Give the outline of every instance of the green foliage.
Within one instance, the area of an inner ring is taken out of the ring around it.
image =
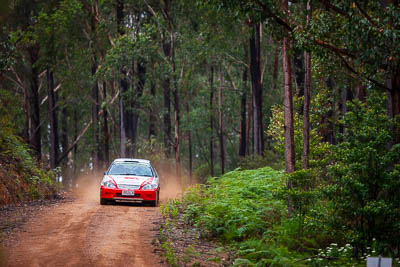
[[[399,168],[398,163],[400,155],[398,145],[389,146],[393,140],[392,130],[393,121],[386,117],[384,99],[377,94],[371,93],[369,102],[363,104],[357,101],[348,104],[349,111],[343,120],[345,131],[340,144],[336,146],[329,146],[323,143],[313,151],[313,168],[306,170],[299,170],[289,175],[285,175],[268,167],[252,170],[235,170],[217,178],[209,178],[207,186],[198,185],[190,188],[181,200],[167,205],[163,210],[164,217],[176,217],[178,210],[188,225],[201,229],[202,237],[216,238],[226,245],[232,246],[237,250],[235,266],[364,266],[367,256],[382,255],[395,256],[399,230],[397,208],[400,204],[398,195],[399,187]],[[287,216],[288,199],[293,210],[291,216]],[[321,143],[319,136],[314,132],[315,144]],[[281,133],[276,132],[274,139],[279,145],[279,137]],[[286,179],[291,181],[292,188],[286,188]],[[272,128],[276,126],[276,122],[271,122]],[[326,153],[330,147],[332,152]]]
[[[6,28],[1,29],[0,27],[0,72],[3,72],[7,70],[13,62],[13,60],[11,56],[15,48],[12,44],[9,39],[9,35],[8,37],[7,34],[4,34],[3,31],[5,32]]]
[[[208,163],[204,163],[199,166],[194,170],[194,174],[199,180],[203,182],[207,180],[205,179],[210,176],[210,168]]]
[[[284,168],[282,158],[281,160],[281,155],[275,152],[276,151],[265,150],[263,156],[248,156],[240,160],[239,164],[239,168],[243,170],[250,169],[256,169],[261,168],[265,166],[269,166],[274,169],[276,170],[280,170]]]
[[[276,105],[272,107],[272,115],[270,124],[266,133],[273,141],[272,145],[275,151],[280,155],[283,160],[284,156],[284,117],[282,105]],[[315,128],[310,128],[310,146],[309,151],[310,167],[312,168],[317,166],[320,167],[325,166],[329,163],[331,146],[327,142],[323,142],[321,137]],[[302,118],[296,110],[294,113],[294,139],[295,147],[296,165],[296,169],[301,169],[303,144],[303,123]],[[302,99],[295,99],[296,105],[301,105]]]
[[[198,185],[190,188],[185,194],[181,201],[166,205],[163,209],[164,216],[175,216],[170,205],[177,205],[185,221],[189,225],[200,228],[203,237],[217,238],[225,244],[234,246],[237,251],[235,266],[262,266],[274,263],[279,266],[288,265],[301,254],[293,250],[289,250],[288,245],[296,240],[295,234],[289,232],[279,226],[288,221],[286,203],[280,196],[285,186],[284,175],[279,171],[267,167],[255,170],[236,170],[228,173],[218,178],[210,178],[207,186]]]
[[[311,266],[351,266],[365,266],[365,262],[359,262],[354,260],[353,255],[353,248],[349,243],[343,246],[339,246],[335,243],[331,243],[329,246],[324,249],[319,249],[316,257],[312,258],[305,259],[304,262]],[[332,262],[331,258],[332,259],[337,259],[336,261]]]
[[[173,267],[177,266],[176,260],[175,257],[173,250],[167,240],[166,242],[161,245],[163,246],[161,246],[164,251],[164,255],[167,259],[168,264]]]
[[[14,103],[15,99],[4,90],[0,90],[0,205],[8,203],[36,199],[41,199],[50,197],[55,194],[57,189],[54,185],[54,176],[53,172],[49,172],[38,166],[36,162],[32,157],[27,144],[20,137],[16,135],[16,125],[17,121],[13,119],[17,112]]]
[[[348,105],[349,111],[342,120],[345,128],[341,143],[335,147],[335,164],[330,167],[329,172],[332,178],[332,183],[326,190],[328,196],[335,204],[335,216],[342,218],[343,222],[340,227],[347,231],[353,240],[355,245],[365,249],[374,237],[378,245],[378,253],[392,254],[397,250],[400,230],[398,208],[400,204],[400,197],[398,193],[400,189],[400,167],[399,163],[400,157],[400,144],[392,145],[394,140],[393,131],[393,121],[387,117],[384,103],[385,99],[374,92],[369,98],[367,103],[361,103],[357,101]]]
[[[219,236],[225,242],[238,241],[253,236],[260,236],[262,233],[273,221],[278,220],[285,214],[281,213],[284,208],[281,202],[274,200],[273,195],[279,189],[282,184],[281,179],[281,174],[268,168],[258,170],[240,171],[234,171],[227,174],[220,178],[213,178],[209,180],[210,185],[210,189],[206,191],[206,198],[203,199],[209,203],[202,203],[206,208],[202,216],[196,221],[196,225],[207,229],[211,236]],[[218,202],[213,200],[219,199]]]
[[[339,145],[329,145],[322,142],[316,130],[323,132],[323,122],[319,121],[330,108],[329,101],[323,98],[324,94],[320,92],[315,99],[311,122],[314,127],[311,131],[310,149],[311,163],[311,169],[303,170],[297,165],[298,170],[287,176],[291,183],[291,188],[282,190],[280,197],[284,199],[290,199],[293,210],[292,216],[284,230],[293,229],[299,240],[310,239],[314,240],[320,247],[327,246],[330,242],[351,243],[360,256],[374,243],[377,245],[375,251],[383,255],[395,255],[398,248],[399,219],[398,208],[400,204],[400,200],[397,193],[400,189],[399,174],[400,147],[395,142],[395,133],[394,129],[398,128],[397,119],[393,120],[386,115],[386,99],[376,92],[370,89],[367,103],[362,103],[357,100],[347,103],[348,111],[342,120],[335,118],[342,128],[344,133],[338,137]],[[275,143],[276,150],[283,154],[283,115],[279,108],[274,108],[273,115],[268,133]],[[301,161],[301,155],[297,152],[302,150],[301,122],[297,121],[295,133],[296,158],[297,162]],[[346,260],[347,256],[341,255],[338,260],[338,265]],[[318,248],[311,244],[304,246],[310,248]],[[299,244],[291,248],[299,250]],[[319,259],[322,265],[327,261]]]

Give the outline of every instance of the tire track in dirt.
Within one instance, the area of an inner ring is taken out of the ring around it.
[[[154,223],[160,218],[158,208],[134,204],[123,204],[100,206],[97,199],[93,198],[84,199],[81,198],[75,201],[46,209],[32,219],[23,227],[23,231],[14,235],[12,247],[7,248],[7,261],[6,266],[134,266],[142,267],[151,266],[163,266],[159,257],[153,253],[152,241],[154,237]]]

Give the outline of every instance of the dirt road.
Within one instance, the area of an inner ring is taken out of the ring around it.
[[[15,234],[12,244],[7,250],[7,266],[133,266],[137,267],[146,266],[164,266],[160,258],[154,253],[152,243],[155,233],[155,224],[159,219],[159,208],[135,204],[122,204],[101,206],[97,197],[98,188],[89,188],[90,194],[83,194],[76,200],[53,207],[46,208],[43,212],[30,220],[23,228],[22,232]]]

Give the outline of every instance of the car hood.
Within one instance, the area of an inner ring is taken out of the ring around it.
[[[143,185],[152,183],[154,181],[154,177],[140,176],[120,175],[106,175],[109,177],[113,179],[117,185],[117,186],[122,185],[130,185],[143,186]]]

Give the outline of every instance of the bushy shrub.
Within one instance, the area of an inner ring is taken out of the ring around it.
[[[391,146],[394,140],[393,131],[393,121],[386,114],[384,98],[375,93],[370,96],[367,103],[361,103],[357,101],[348,104],[349,111],[344,118],[343,123],[346,129],[342,137],[342,142],[334,148],[335,162],[330,168],[329,173],[332,179],[331,185],[326,189],[327,195],[335,204],[334,216],[341,218],[340,228],[348,233],[349,237],[354,240],[354,244],[360,252],[370,245],[374,237],[378,244],[377,250],[387,256],[398,252],[400,236],[400,215],[399,211],[400,203],[400,144]]]

